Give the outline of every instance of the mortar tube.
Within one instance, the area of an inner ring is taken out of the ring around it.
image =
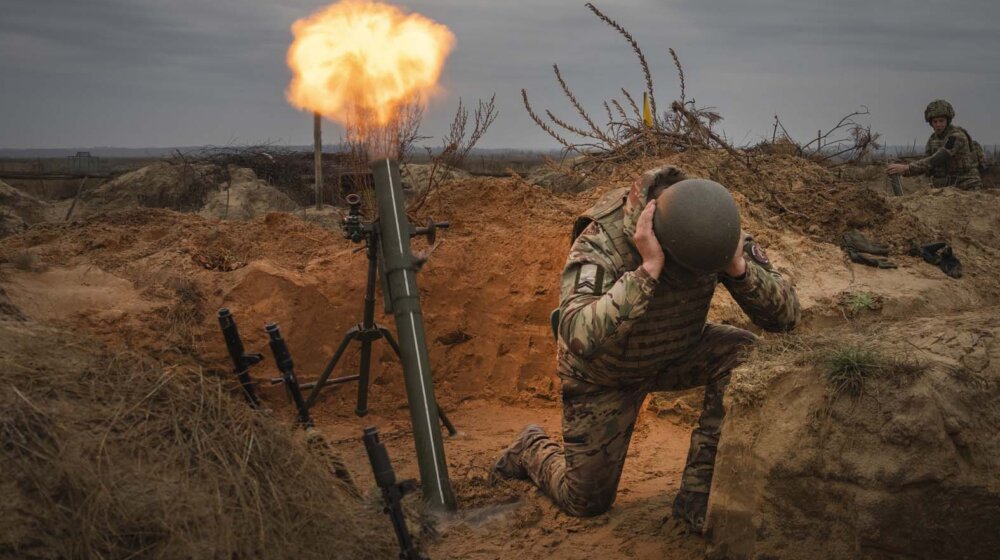
[[[456,505],[449,478],[438,421],[439,415],[433,389],[433,383],[416,280],[416,268],[410,245],[411,227],[406,217],[398,161],[387,158],[371,162],[378,208],[382,253],[389,292],[383,296],[390,299],[397,329],[405,382],[424,499],[432,506],[447,510],[454,510]]]

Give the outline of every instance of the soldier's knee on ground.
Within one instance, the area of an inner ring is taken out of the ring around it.
[[[608,511],[615,501],[615,496],[600,495],[589,501],[570,501],[565,504],[561,504],[561,508],[566,514],[577,517],[591,517],[599,515]]]

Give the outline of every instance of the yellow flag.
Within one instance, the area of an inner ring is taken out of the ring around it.
[[[643,120],[647,128],[652,128],[653,124],[653,119],[649,102],[648,92],[644,92],[643,97]]]

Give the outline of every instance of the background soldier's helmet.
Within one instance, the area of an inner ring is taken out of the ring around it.
[[[933,118],[940,117],[944,117],[948,120],[949,124],[956,114],[952,106],[948,101],[941,99],[936,99],[929,103],[926,108],[924,114],[926,122],[930,123]]]
[[[674,262],[689,270],[701,273],[719,272],[730,262],[736,251],[741,233],[739,210],[731,193],[719,183],[703,179],[685,179],[674,184],[659,194],[653,221],[654,232],[664,250]]]

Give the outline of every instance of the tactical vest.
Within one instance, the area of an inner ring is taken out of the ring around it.
[[[590,361],[585,363],[568,353],[560,353],[560,369],[564,374],[592,383],[615,386],[645,381],[687,353],[700,338],[718,278],[716,274],[694,276],[679,274],[668,266],[664,268],[647,309],[628,333],[610,343]],[[573,232],[574,241],[590,223],[596,223],[612,244],[618,256],[618,262],[614,262],[616,279],[627,272],[636,270],[641,264],[641,257],[627,237],[624,226],[624,204],[629,188],[622,188],[608,193],[575,221]]]
[[[940,149],[946,146],[953,132],[957,132],[965,137],[968,143],[968,149],[931,166],[930,175],[932,182],[935,186],[948,186],[979,181],[979,167],[980,163],[975,152],[976,147],[967,131],[962,127],[955,125],[948,125],[951,130],[947,130],[943,138],[939,138],[936,133],[931,135],[927,143],[927,153],[933,155]]]
[[[967,130],[957,126],[964,133],[968,141],[970,151],[972,155],[971,162],[975,164],[977,170],[982,173],[987,170],[988,166],[983,146],[977,141],[973,140]]]
[[[596,222],[609,238],[620,258],[621,262],[622,270],[633,270],[641,264],[641,258],[634,247],[629,243],[624,228],[624,204],[629,192],[629,187],[623,187],[606,193],[598,202],[586,211],[575,220],[571,241],[571,246],[589,224]]]

